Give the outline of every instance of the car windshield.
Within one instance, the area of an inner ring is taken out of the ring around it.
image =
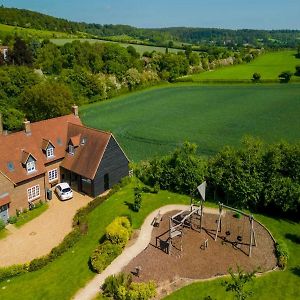
[[[65,188],[61,191],[64,193],[70,192],[72,190],[69,188]]]

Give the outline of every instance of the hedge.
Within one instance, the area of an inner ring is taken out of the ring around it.
[[[121,216],[115,218],[106,228],[105,241],[98,246],[93,252],[90,258],[90,263],[93,271],[99,273],[103,271],[122,251],[130,237],[132,232],[131,224],[129,220],[126,216]]]
[[[123,248],[122,245],[118,244],[113,244],[109,241],[108,240],[98,246],[93,252],[90,258],[90,261],[93,271],[100,273],[119,255],[121,254]]]
[[[288,248],[286,244],[281,240],[278,240],[275,245],[275,252],[278,262],[278,266],[284,270],[287,265],[287,264],[289,256]]]

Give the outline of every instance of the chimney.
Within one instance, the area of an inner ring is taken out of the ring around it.
[[[31,130],[30,121],[29,122],[26,118],[23,123],[24,125],[25,132],[28,136],[29,135],[31,134]]]
[[[72,107],[72,112],[74,115],[74,116],[78,117],[78,106],[74,104]]]
[[[3,132],[3,124],[2,119],[2,115],[0,112],[0,136]]]

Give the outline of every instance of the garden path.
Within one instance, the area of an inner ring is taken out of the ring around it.
[[[95,276],[84,288],[80,289],[77,293],[73,298],[75,300],[84,300],[93,299],[97,294],[100,290],[100,286],[103,284],[105,279],[109,276],[120,272],[127,264],[147,247],[151,240],[152,232],[153,229],[152,222],[156,215],[160,212],[162,215],[170,211],[179,210],[186,210],[190,208],[190,206],[184,205],[166,205],[154,211],[148,215],[143,224],[141,228],[140,233],[135,243],[130,246],[125,248],[121,255],[120,255],[101,273]],[[204,207],[204,213],[208,213],[215,214],[219,212],[219,209],[208,208]]]

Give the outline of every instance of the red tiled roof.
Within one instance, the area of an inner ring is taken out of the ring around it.
[[[68,142],[68,124],[75,124],[82,125],[81,120],[72,114],[29,124],[31,127],[31,133],[27,134],[23,131],[18,132],[6,135],[0,135],[0,171],[13,182],[16,183],[26,180],[41,174],[45,173],[45,163],[59,159],[62,159],[65,155],[66,146]],[[22,164],[22,159],[23,151],[33,156],[36,160],[36,171],[29,174]],[[50,141],[55,148],[54,157],[50,159],[46,157],[46,155],[42,150],[43,139]]]
[[[81,135],[79,133],[78,135],[70,137],[70,140],[71,142],[74,147],[78,147],[80,144],[80,139]]]
[[[0,197],[0,206],[2,206],[11,202],[10,199],[9,195],[8,194],[4,195],[6,196]]]
[[[80,145],[75,151],[74,155],[67,153],[61,165],[64,168],[87,178],[92,179],[95,177],[98,167],[105,151],[107,145],[112,135],[111,133],[97,130],[80,125],[70,123],[68,127],[68,139],[80,136],[83,141],[84,138],[84,144],[79,141]]]
[[[51,141],[44,139],[42,141],[42,145],[41,146],[42,150],[46,151],[47,148],[50,143],[55,149],[55,147]]]

